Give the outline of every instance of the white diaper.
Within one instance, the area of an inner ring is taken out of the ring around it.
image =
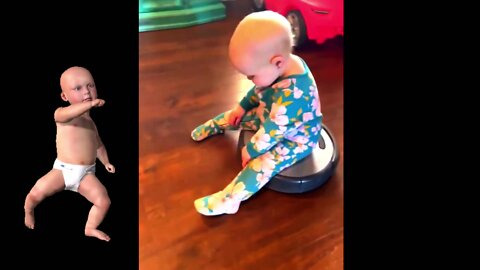
[[[77,165],[65,163],[57,159],[56,159],[52,168],[56,169],[61,170],[64,178],[65,186],[65,190],[70,190],[78,193],[78,189],[80,182],[87,173],[95,173],[95,163],[91,165]]]

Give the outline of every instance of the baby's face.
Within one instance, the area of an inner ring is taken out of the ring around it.
[[[94,80],[90,73],[88,71],[81,69],[72,70],[66,77],[62,89],[65,96],[70,103],[73,104],[84,102],[89,102],[92,100],[97,98],[97,92]]]
[[[244,75],[250,80],[258,87],[266,87],[271,85],[281,74],[281,70],[273,63],[266,57],[261,57],[250,55],[246,52],[236,52],[234,51],[230,53],[230,59],[233,65],[238,71]]]

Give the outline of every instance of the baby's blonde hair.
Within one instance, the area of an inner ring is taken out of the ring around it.
[[[252,48],[256,53],[279,54],[286,55],[291,53],[294,44],[291,26],[287,19],[279,13],[267,10],[268,11],[253,12],[243,18],[237,26],[230,40],[230,46],[244,46],[244,48]]]

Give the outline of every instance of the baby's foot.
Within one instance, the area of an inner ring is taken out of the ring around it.
[[[191,136],[193,140],[197,141],[201,141],[208,137],[216,134],[220,134],[224,132],[217,124],[215,124],[213,120],[208,120],[208,121],[194,129],[191,133]]]
[[[90,228],[86,228],[85,230],[85,234],[86,236],[95,237],[101,240],[108,241],[106,242],[110,241],[110,237],[108,235],[101,231],[97,229]]]
[[[194,205],[198,213],[208,216],[211,216],[225,214],[234,214],[239,210],[240,201],[237,200],[226,194],[223,190],[214,194],[200,198],[194,201]]]
[[[27,211],[26,209],[25,214],[25,223],[26,227],[30,229],[34,229],[35,218],[34,217],[34,212],[32,211]]]

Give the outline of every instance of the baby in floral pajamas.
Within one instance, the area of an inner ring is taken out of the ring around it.
[[[318,143],[320,135],[322,116],[316,83],[306,63],[299,57],[292,53],[293,41],[289,22],[281,15],[272,11],[262,11],[249,14],[238,24],[231,38],[229,46],[229,56],[234,67],[252,81],[255,85],[233,109],[217,116],[194,129],[190,135],[196,141],[200,141],[210,136],[238,128],[256,131],[255,135],[242,149],[242,171],[221,191],[195,200],[194,205],[197,211],[204,215],[234,214],[238,211],[240,203],[249,198],[263,187],[270,179],[283,170],[309,155]]]

